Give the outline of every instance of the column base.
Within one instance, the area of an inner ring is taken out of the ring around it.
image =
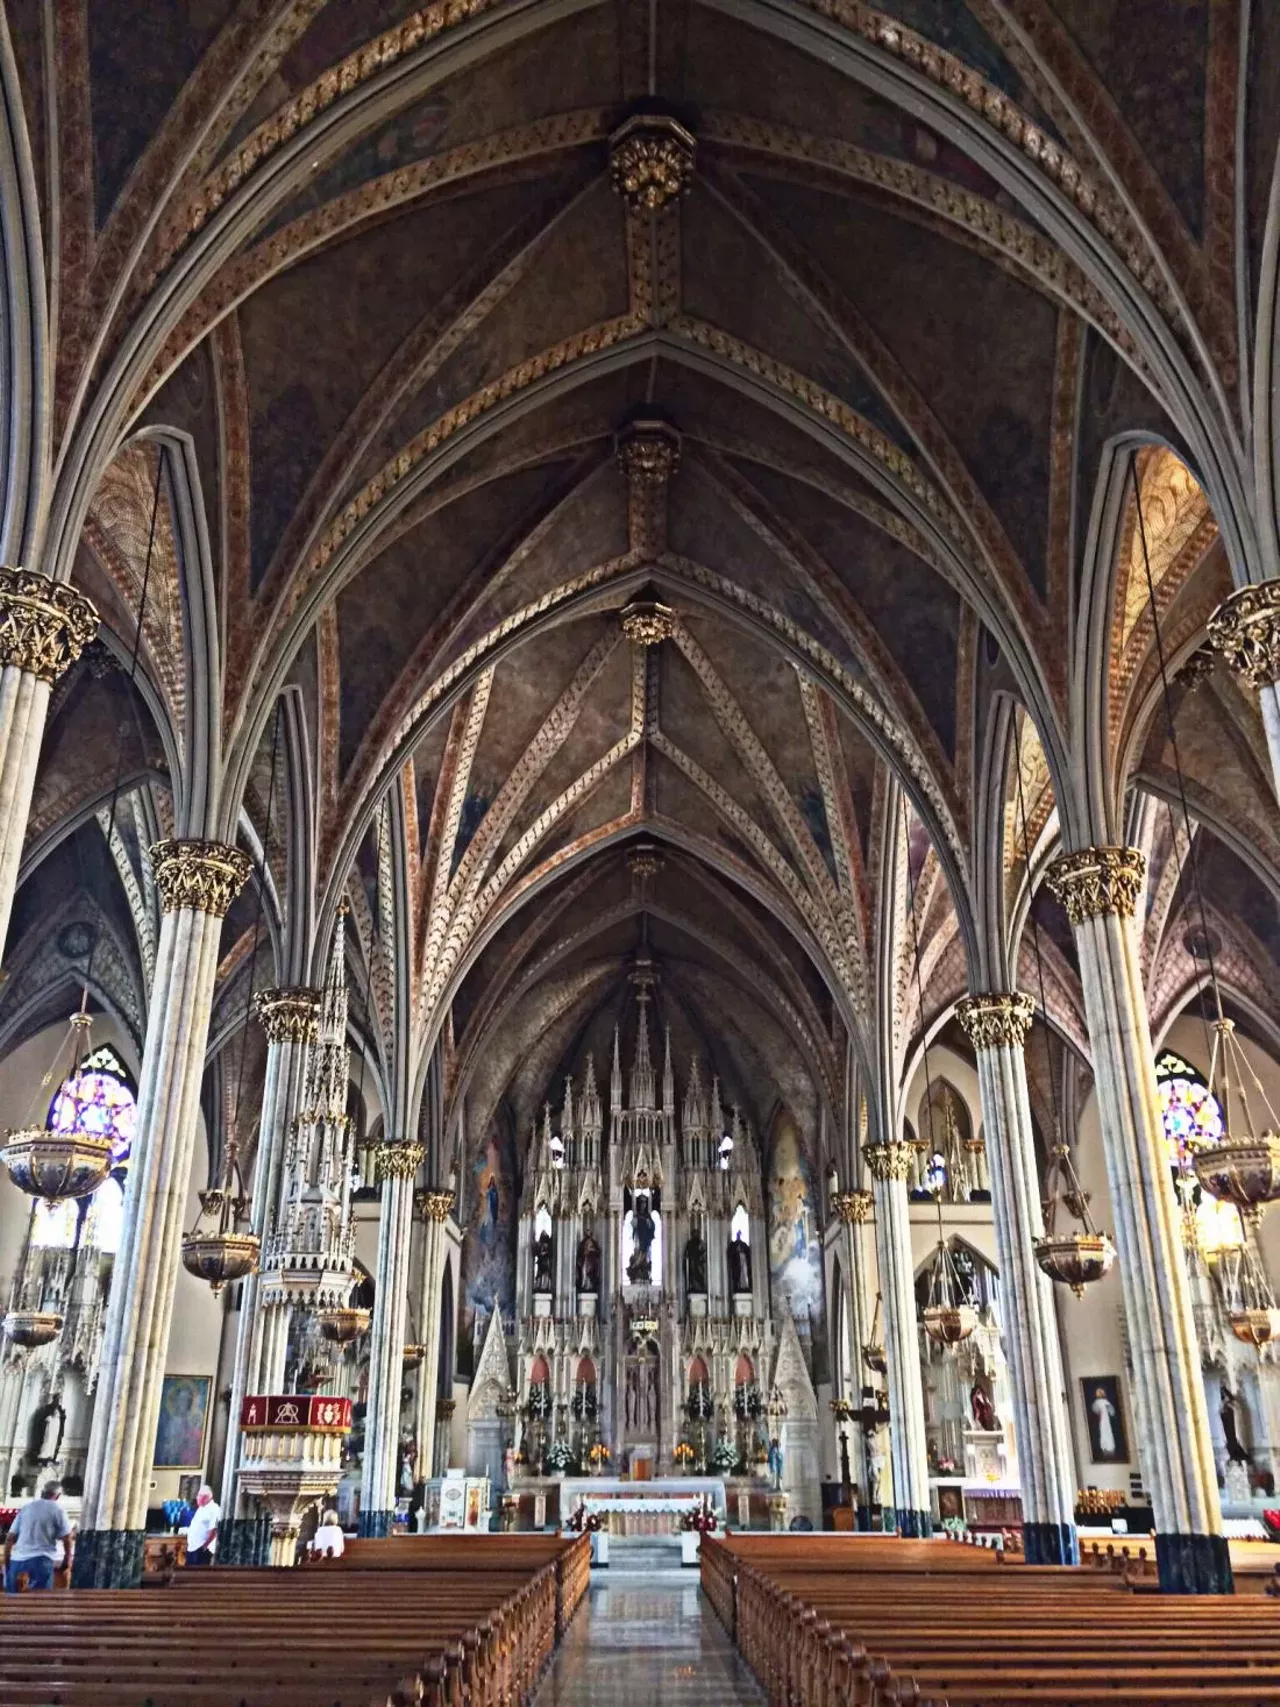
[[[385,1538],[390,1535],[395,1514],[393,1510],[371,1511],[359,1513],[357,1525],[357,1535],[362,1538]]]
[[[269,1564],[271,1539],[271,1522],[270,1513],[258,1517],[224,1520],[219,1525],[215,1564],[227,1567],[261,1567]]]
[[[933,1534],[933,1520],[930,1512],[903,1508],[898,1508],[896,1512],[897,1528],[899,1534],[904,1538],[931,1538]]]
[[[1078,1565],[1080,1561],[1078,1537],[1074,1523],[1024,1522],[1022,1532],[1025,1563],[1029,1564]]]
[[[1192,1594],[1229,1594],[1234,1592],[1234,1581],[1227,1539],[1219,1535],[1157,1534],[1155,1538],[1159,1585],[1162,1592]]]
[[[140,1586],[143,1572],[144,1530],[106,1531],[89,1530],[81,1533],[75,1545],[72,1572],[72,1586],[76,1588],[130,1588]]]

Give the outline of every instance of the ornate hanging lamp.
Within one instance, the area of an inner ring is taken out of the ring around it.
[[[1210,1093],[1218,1096],[1226,1129],[1220,1141],[1194,1149],[1191,1160],[1199,1184],[1214,1197],[1234,1204],[1247,1224],[1256,1224],[1268,1204],[1280,1197],[1280,1137],[1276,1133],[1277,1120],[1265,1090],[1236,1038],[1234,1023],[1219,1012],[1207,1082]],[[1250,1079],[1269,1116],[1272,1124],[1257,1132],[1245,1080]],[[1232,1101],[1238,1105],[1244,1129],[1242,1136],[1232,1129]]]
[[[317,1316],[317,1322],[321,1335],[331,1343],[343,1346],[349,1345],[365,1334],[370,1326],[371,1310],[351,1303],[337,1308],[319,1312]]]
[[[1280,1310],[1255,1246],[1256,1219],[1251,1219],[1238,1207],[1241,1237],[1238,1243],[1223,1247],[1218,1251],[1215,1264],[1215,1280],[1222,1302],[1227,1322],[1235,1338],[1259,1351],[1280,1339]]]
[[[977,1312],[969,1301],[944,1234],[940,1192],[935,1192],[939,1237],[930,1266],[928,1301],[921,1313],[921,1321],[930,1338],[948,1350],[968,1339],[977,1328]]]
[[[43,1272],[39,1274],[33,1286],[29,1276],[34,1231],[38,1205],[33,1202],[29,1216],[20,1259],[14,1275],[9,1309],[3,1320],[4,1334],[12,1344],[25,1350],[37,1349],[54,1341],[62,1331],[65,1318],[60,1310],[45,1308],[46,1303]]]
[[[216,1295],[226,1283],[244,1278],[256,1269],[261,1242],[255,1233],[237,1231],[237,1225],[247,1212],[249,1201],[239,1163],[237,1141],[232,1137],[227,1140],[222,1175],[218,1187],[200,1193],[201,1212],[194,1229],[183,1237],[181,1251],[183,1266],[193,1275],[208,1282]],[[201,1222],[207,1219],[213,1224],[202,1231]]]

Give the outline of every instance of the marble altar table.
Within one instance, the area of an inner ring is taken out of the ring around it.
[[[618,1536],[649,1536],[672,1535],[679,1531],[681,1519],[693,1507],[707,1503],[723,1525],[728,1512],[723,1479],[711,1477],[667,1478],[635,1483],[616,1477],[564,1478],[560,1501],[561,1523],[566,1523],[582,1504],[589,1515],[599,1514],[608,1533]]]

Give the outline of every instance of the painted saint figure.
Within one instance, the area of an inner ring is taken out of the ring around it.
[[[1114,1425],[1116,1411],[1104,1388],[1100,1386],[1095,1389],[1095,1396],[1089,1406],[1096,1420],[1098,1444],[1100,1453],[1105,1456],[1117,1454],[1117,1440]]]

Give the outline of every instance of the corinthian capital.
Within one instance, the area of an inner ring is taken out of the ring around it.
[[[235,847],[209,841],[165,839],[150,848],[150,857],[164,913],[186,910],[201,912],[220,919],[225,916],[252,870],[252,863],[248,856]]]
[[[900,1139],[888,1143],[864,1145],[862,1153],[873,1178],[878,1181],[906,1180],[911,1172],[913,1153],[911,1144]]]
[[[425,1146],[417,1141],[382,1142],[377,1148],[375,1154],[375,1178],[380,1183],[389,1178],[412,1179],[424,1161],[426,1153]]]
[[[320,990],[309,987],[285,987],[258,991],[254,998],[254,1009],[269,1043],[304,1044],[314,1042],[317,1035],[321,996]]]
[[[447,1220],[454,1203],[455,1197],[451,1189],[431,1188],[415,1195],[415,1206],[424,1221],[431,1221],[442,1224]]]
[[[99,623],[98,613],[90,601],[74,589],[37,572],[20,568],[0,566],[0,665],[11,665],[52,685],[97,634]]]
[[[1045,876],[1049,889],[1063,905],[1073,926],[1079,926],[1094,918],[1110,914],[1122,917],[1132,917],[1142,890],[1146,866],[1144,855],[1137,849],[1119,846],[1100,846],[1087,848],[1063,855],[1053,862]]]
[[[1280,682],[1280,579],[1240,587],[1222,603],[1210,618],[1207,627],[1209,641],[1231,668],[1259,689]]]
[[[1034,1003],[1030,997],[1020,992],[977,994],[957,1003],[957,1018],[974,1049],[980,1051],[1002,1046],[1013,1048],[1023,1047],[1034,1016]]]
[[[870,1218],[873,1207],[873,1194],[867,1191],[852,1191],[837,1194],[832,1201],[835,1212],[841,1224],[850,1225],[863,1224]]]

